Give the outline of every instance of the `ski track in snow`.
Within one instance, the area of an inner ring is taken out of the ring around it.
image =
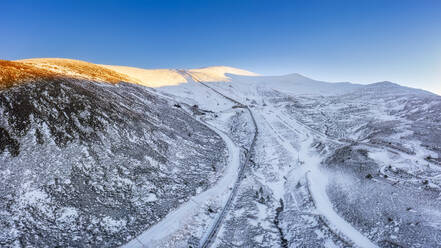
[[[321,159],[317,152],[311,151],[310,147],[313,141],[313,134],[310,135],[310,130],[304,127],[300,124],[296,122],[290,123],[285,122],[289,118],[281,118],[282,113],[280,112],[276,114],[267,114],[262,111],[260,115],[274,133],[279,140],[281,145],[294,157],[294,154],[298,153],[300,158],[305,162],[296,172],[306,175],[309,185],[309,189],[315,205],[317,213],[325,218],[325,220],[330,228],[345,240],[349,241],[353,246],[367,248],[378,247],[357,230],[349,223],[336,213],[331,202],[326,194],[327,176],[321,171],[319,167]],[[304,139],[300,141],[300,149],[297,149],[278,132],[270,122],[280,122],[289,129],[297,133],[303,134]]]
[[[207,125],[224,140],[227,146],[229,155],[228,160],[228,165],[221,179],[211,188],[193,197],[187,202],[181,205],[175,210],[167,215],[164,219],[149,228],[141,234],[122,247],[127,248],[150,247],[158,247],[158,245],[172,235],[181,230],[196,215],[205,210],[204,205],[213,200],[221,198],[227,198],[230,192],[230,187],[232,187],[235,182],[238,175],[238,170],[240,166],[240,150],[230,138],[226,134],[214,127]]]

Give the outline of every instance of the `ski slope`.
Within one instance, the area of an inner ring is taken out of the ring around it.
[[[296,149],[288,140],[284,139],[282,134],[271,123],[280,121],[283,114],[276,109],[266,111],[260,111],[261,118],[258,119],[262,120],[268,124],[281,144],[294,158],[296,153],[303,163],[295,171],[290,173],[295,174],[295,178],[290,179],[295,180],[303,175],[307,176],[310,192],[316,207],[316,214],[321,215],[328,224],[331,229],[349,243],[357,247],[372,248],[377,246],[336,213],[331,202],[326,193],[327,182],[328,180],[326,175],[319,167],[321,160],[318,154],[311,150],[314,134],[310,130],[295,122],[285,123],[285,128],[292,132],[298,133],[302,135],[300,139],[299,148]],[[288,118],[282,118],[286,121]]]

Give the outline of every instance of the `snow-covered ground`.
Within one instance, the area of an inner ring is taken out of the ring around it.
[[[333,83],[319,82],[294,74],[282,77],[233,76],[230,82],[207,83],[209,87],[250,107],[256,119],[259,130],[256,147],[253,151],[252,164],[247,168],[236,199],[217,236],[214,247],[318,247],[377,247],[406,246],[410,247],[433,246],[438,242],[435,229],[439,231],[439,217],[433,207],[439,205],[439,177],[441,171],[439,165],[440,150],[434,141],[418,136],[418,132],[426,132],[424,128],[415,131],[415,120],[427,123],[425,128],[436,128],[436,120],[422,115],[421,110],[428,114],[439,112],[440,98],[430,93],[402,87],[387,82],[364,86],[345,83]],[[228,112],[233,105],[207,88],[193,82],[177,87],[159,88],[159,91],[214,112],[210,118],[217,120],[213,116]],[[370,207],[374,198],[383,199],[387,193],[402,197],[406,189],[401,187],[391,191],[385,181],[413,187],[412,194],[420,190],[423,196],[418,211],[421,217],[404,217],[417,206],[399,208],[394,203],[383,200]],[[420,108],[409,103],[421,101]],[[343,199],[345,193],[350,195],[351,199]],[[436,131],[436,136],[440,138],[440,131]],[[412,222],[398,221],[402,218]],[[388,164],[397,164],[389,169]],[[372,186],[376,191],[367,190]],[[347,150],[349,154],[340,154]],[[367,163],[364,168],[363,159]]]
[[[290,180],[290,183],[297,183],[296,179],[303,177],[307,178],[308,187],[316,209],[316,214],[321,215],[331,229],[351,244],[358,247],[377,247],[373,243],[336,213],[331,202],[328,197],[326,191],[328,180],[327,175],[320,168],[321,159],[318,153],[312,149],[313,141],[313,134],[306,128],[293,121],[287,125],[280,122],[279,116],[283,114],[276,109],[271,109],[270,111],[260,110],[263,117],[279,140],[281,144],[289,154],[293,155],[297,154],[299,160],[296,169],[290,171],[290,175],[295,175],[292,177],[288,177],[287,180]],[[288,129],[288,132],[294,132],[300,134],[297,140],[295,147],[279,133],[282,128]],[[279,127],[275,128],[271,123],[279,122]]]
[[[18,244],[19,237],[24,237],[26,244],[43,245],[49,242],[36,234],[30,236],[23,227],[30,219],[32,228],[46,234],[56,244],[66,244],[67,236],[56,236],[71,229],[76,238],[69,245],[84,245],[83,238],[90,237],[89,245],[116,245],[130,239],[123,247],[199,247],[203,244],[214,247],[439,247],[441,240],[441,97],[424,91],[404,87],[388,82],[365,85],[320,82],[295,74],[276,77],[260,76],[230,67],[215,67],[192,70],[150,70],[114,67],[148,86],[153,76],[165,80],[152,89],[124,84],[112,86],[74,80],[61,83],[22,86],[29,94],[28,100],[33,112],[19,123],[24,107],[12,99],[20,97],[21,87],[0,93],[0,113],[13,117],[0,120],[0,130],[7,145],[1,147],[0,158],[5,168],[0,175],[7,183],[3,184],[5,201],[1,201],[2,227],[10,228],[0,235],[0,241],[6,244]],[[33,157],[38,157],[43,167],[34,166],[33,171],[12,166],[18,158],[23,165],[32,164]],[[11,186],[23,179],[36,185],[24,184],[17,200]],[[93,201],[93,205],[76,205],[81,196]],[[30,126],[29,130],[21,135],[19,125]],[[63,109],[44,99],[51,96]],[[56,223],[56,232],[51,232],[47,223]],[[45,146],[44,152],[34,150],[37,144]],[[91,213],[97,214],[90,219],[81,219]],[[89,140],[101,140],[101,147]],[[78,109],[67,110],[72,102]],[[17,223],[11,218],[13,210],[17,217]],[[211,233],[214,242],[205,242]],[[88,105],[98,106],[100,111],[95,111]],[[58,125],[55,116],[65,122]],[[79,153],[80,158],[68,159]],[[49,180],[46,171],[51,171]]]

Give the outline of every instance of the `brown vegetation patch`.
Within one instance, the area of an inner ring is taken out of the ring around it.
[[[46,80],[67,78],[85,79],[94,81],[112,83],[127,82],[139,84],[139,80],[133,78],[126,75],[104,67],[90,63],[82,61],[66,59],[28,59],[26,60],[14,61],[0,60],[0,89],[8,88],[20,84],[37,80]]]
[[[55,58],[40,58],[36,59],[31,59],[19,60],[21,62],[39,67],[43,69],[46,69],[58,72],[62,74],[67,74],[68,76],[84,78],[99,81],[111,83],[128,82],[135,83],[139,83],[139,81],[125,74],[117,72],[99,65],[83,61],[78,60]]]
[[[2,89],[14,86],[20,84],[24,82],[31,81],[38,79],[48,79],[60,76],[60,75],[52,71],[47,70],[39,68],[34,66],[19,62],[8,61],[4,60],[0,60],[0,89]]]

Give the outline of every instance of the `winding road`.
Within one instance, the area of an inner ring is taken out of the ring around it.
[[[249,163],[253,148],[254,148],[258,133],[258,128],[255,119],[251,110],[249,107],[234,99],[227,96],[222,93],[199,80],[193,75],[183,70],[179,70],[179,74],[180,73],[188,80],[192,80],[201,84],[223,97],[241,107],[246,109],[249,113],[253,123],[254,127],[254,133],[252,141],[249,148],[247,149],[246,158],[244,162],[240,167],[238,176],[231,193],[221,212],[215,220],[211,227],[201,239],[199,247],[204,248],[210,247],[215,240],[217,234],[227,213],[231,206],[231,205],[237,194],[240,183],[243,176],[244,169]]]
[[[248,106],[244,105],[237,101],[224,95],[218,91],[201,82],[188,73],[180,70],[178,72],[188,79],[193,80],[210,89],[241,107],[247,109],[252,119],[255,130],[252,142],[246,153],[246,158],[244,163],[240,164],[240,149],[231,139],[227,134],[207,123],[202,122],[218,134],[224,141],[227,147],[229,156],[228,161],[229,165],[219,181],[211,188],[193,197],[187,202],[183,204],[169,214],[159,222],[152,226],[123,246],[125,248],[143,248],[160,246],[162,241],[183,229],[191,222],[193,217],[204,210],[206,203],[218,199],[227,198],[220,212],[203,236],[200,241],[200,247],[208,247],[213,243],[227,213],[238,192],[238,187],[243,176],[244,168],[248,165],[257,136],[257,126],[252,113]]]

